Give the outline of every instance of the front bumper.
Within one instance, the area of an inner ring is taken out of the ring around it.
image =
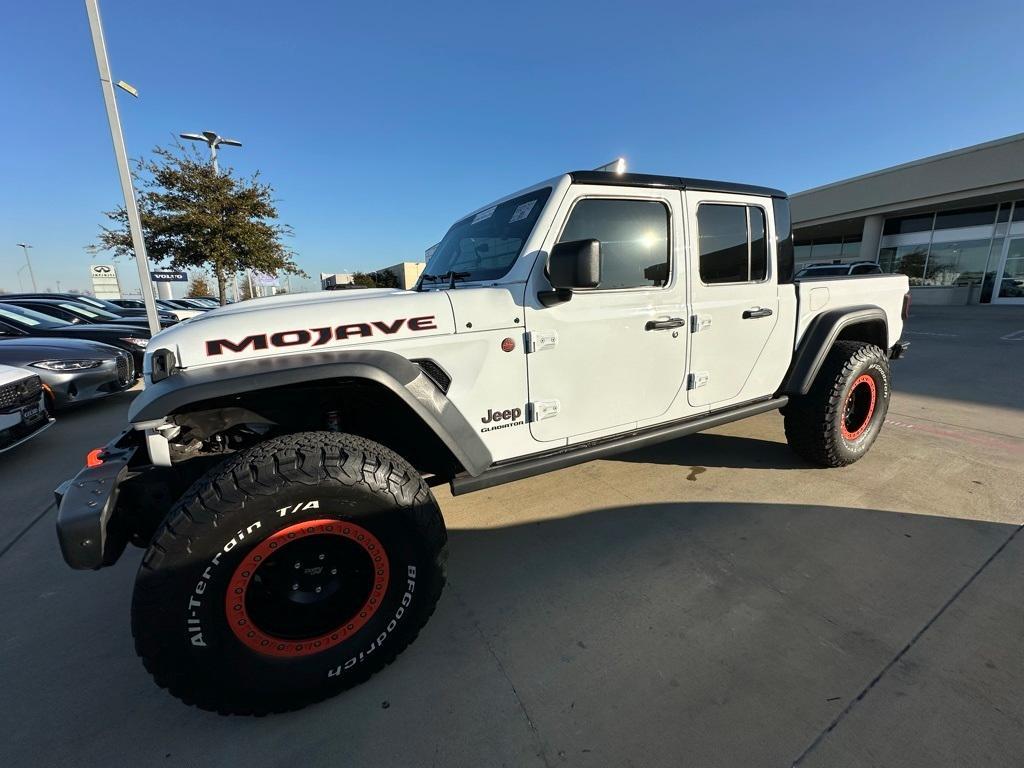
[[[40,397],[37,404],[18,406],[0,414],[0,453],[11,449],[36,436],[54,423],[54,419],[49,416]]]
[[[41,377],[52,393],[56,408],[62,408],[115,394],[134,386],[137,380],[135,364],[130,353],[124,352],[122,367],[118,367],[116,359],[107,360],[99,367],[80,371],[58,372],[40,372]]]
[[[55,491],[58,508],[57,533],[63,557],[69,566],[78,569],[96,569],[112,563],[119,557],[127,542],[127,536],[117,530],[112,524],[120,486],[130,475],[129,464],[138,448],[131,439],[132,431],[127,431],[94,455],[90,454],[90,463],[73,478],[62,483]]]

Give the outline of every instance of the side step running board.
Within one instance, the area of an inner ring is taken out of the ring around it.
[[[634,450],[674,439],[769,411],[779,409],[787,404],[788,396],[767,399],[694,418],[675,422],[597,442],[568,447],[557,452],[492,466],[476,477],[462,472],[450,480],[452,495],[458,495],[560,469],[626,451]]]

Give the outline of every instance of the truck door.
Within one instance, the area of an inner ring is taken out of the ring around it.
[[[564,199],[542,249],[546,255],[556,243],[595,238],[601,246],[601,279],[597,288],[574,291],[570,300],[545,307],[536,300],[537,292],[549,288],[541,263],[534,269],[527,290],[526,319],[530,350],[527,355],[528,384],[531,407],[530,432],[537,441],[580,441],[627,429],[636,423],[665,414],[683,387],[687,346],[683,222],[679,191],[599,186],[573,186]]]
[[[685,196],[694,246],[691,250],[691,325],[690,374],[687,383],[687,395],[690,405],[718,407],[761,397],[771,392],[750,391],[760,385],[747,386],[756,363],[776,328],[779,318],[778,286],[775,272],[771,199],[763,197],[692,191],[686,191]]]

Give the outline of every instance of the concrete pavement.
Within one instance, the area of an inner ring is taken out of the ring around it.
[[[301,712],[267,718],[224,718],[190,709],[154,687],[132,651],[127,613],[138,550],[105,572],[74,573],[62,565],[53,533],[48,491],[121,424],[126,401],[63,420],[0,470],[4,514],[0,533],[0,594],[0,707],[5,715],[0,765],[149,765],[670,766],[1011,766],[1024,754],[1022,572],[1024,549],[1021,468],[1024,457],[1024,344],[1001,339],[1024,326],[1024,310],[983,307],[916,310],[908,331],[912,354],[895,365],[895,394],[886,428],[868,457],[844,470],[809,469],[785,447],[780,417],[771,414],[658,447],[453,499],[437,489],[450,531],[449,586],[422,636],[392,666],[358,689]]]

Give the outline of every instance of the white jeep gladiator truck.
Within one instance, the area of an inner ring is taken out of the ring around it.
[[[676,177],[584,171],[568,173],[503,198],[462,218],[447,230],[414,290],[357,290],[256,299],[212,311],[154,336],[145,357],[145,389],[132,403],[127,431],[88,456],[86,468],[59,488],[58,536],[65,559],[75,569],[112,565],[129,541],[146,549],[133,593],[132,626],[137,651],[158,683],[188,703],[224,713],[263,713],[293,709],[357,684],[393,660],[427,623],[445,583],[446,528],[430,487],[446,481],[457,495],[681,436],[767,411],[782,411],[788,443],[810,464],[835,468],[860,459],[880,433],[892,389],[889,361],[904,354],[901,332],[910,300],[905,275],[795,280],[788,199],[777,189]]]

